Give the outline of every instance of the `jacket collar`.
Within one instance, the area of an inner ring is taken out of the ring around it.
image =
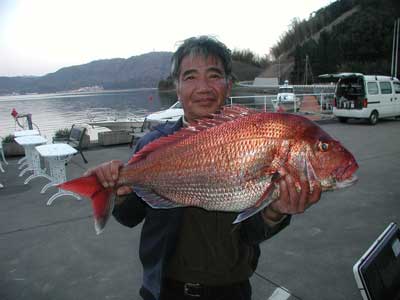
[[[173,133],[183,127],[183,123],[182,116],[178,121],[174,122],[161,124],[155,127],[154,129],[158,131],[164,136],[169,135]]]

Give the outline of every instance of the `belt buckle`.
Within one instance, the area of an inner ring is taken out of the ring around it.
[[[184,295],[194,297],[200,297],[201,295],[201,288],[202,290],[201,284],[197,283],[185,283],[184,286]]]

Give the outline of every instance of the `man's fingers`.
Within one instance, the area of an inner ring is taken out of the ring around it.
[[[288,174],[285,178],[287,189],[289,197],[289,201],[290,209],[297,208],[298,204],[298,195],[294,181],[292,176]]]
[[[122,196],[128,194],[129,194],[134,190],[130,187],[126,186],[121,186],[121,187],[117,189],[116,193],[118,196]]]
[[[289,183],[286,177],[287,176],[285,176],[278,181],[279,187],[279,199],[278,199],[270,204],[270,208],[277,212],[284,214],[286,213],[290,213],[292,209],[291,204],[292,206],[291,201],[290,197],[291,197],[289,190],[290,189],[288,185]]]
[[[280,194],[279,199],[281,200],[287,200],[289,199],[289,195],[288,188],[286,182],[286,180],[284,178],[279,181],[280,190]],[[284,201],[286,202],[288,201]]]
[[[111,168],[111,179],[114,181],[118,179],[119,175],[119,168],[124,164],[120,161],[113,160],[112,162],[111,160],[110,170]]]
[[[300,212],[304,212],[305,210],[309,205],[308,205],[310,194],[310,187],[309,183],[306,178],[300,178],[300,188],[301,186],[300,196],[298,202],[298,209]]]
[[[109,181],[106,176],[104,172],[103,171],[103,167],[100,167],[95,170],[95,173],[98,179],[103,186],[103,187],[107,188],[111,185],[109,185]]]
[[[95,168],[91,168],[89,169],[85,172],[84,172],[82,176],[86,176],[85,177],[95,174],[94,169]]]
[[[106,162],[94,168],[92,168],[85,172],[83,175],[84,176],[96,175],[97,178],[100,183],[106,188],[110,187],[114,187],[119,176],[119,169],[123,166],[123,162],[118,160],[112,160],[114,161]]]
[[[313,186],[313,190],[314,191],[310,192],[310,183],[304,175],[297,184],[297,188],[294,178],[290,174],[286,174],[278,183],[280,188],[280,194],[279,198],[271,204],[271,208],[282,213],[291,214],[295,214],[302,213],[309,207],[315,203],[320,199],[322,189],[319,183],[315,182]]]
[[[313,190],[312,192],[309,196],[308,206],[309,204],[309,206],[313,204],[314,204],[319,201],[321,196],[322,190],[322,188],[320,184],[313,186]]]

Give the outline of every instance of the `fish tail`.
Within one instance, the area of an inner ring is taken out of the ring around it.
[[[113,192],[111,188],[104,188],[97,179],[97,177],[93,175],[90,176],[77,178],[60,184],[57,186],[61,189],[70,191],[91,199],[93,209],[93,213],[95,222],[95,229],[97,234],[100,234],[103,230],[111,214],[112,210],[114,206],[114,201]]]

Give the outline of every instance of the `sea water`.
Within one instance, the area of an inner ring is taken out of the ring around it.
[[[90,113],[96,110],[112,110],[122,115],[128,113],[134,114],[140,116],[144,116],[150,113],[167,108],[176,102],[176,96],[174,92],[159,92],[158,89],[133,89],[133,90],[74,93],[41,94],[17,96],[4,96],[0,97],[0,137],[4,138],[6,135],[11,134],[15,131],[20,129],[11,114],[11,112],[14,108],[20,115],[27,114],[31,114],[34,125],[34,129],[39,129],[42,136],[46,137],[50,141],[56,131],[60,129],[69,128],[74,124],[84,124],[88,122]],[[24,119],[20,118],[20,123],[24,123]],[[96,137],[91,135],[91,139],[96,139]]]

